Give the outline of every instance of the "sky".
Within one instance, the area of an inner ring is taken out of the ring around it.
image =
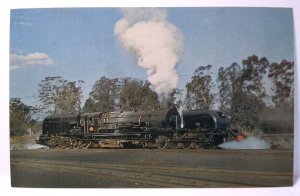
[[[10,34],[10,97],[20,97],[25,104],[32,105],[37,105],[38,87],[39,82],[48,76],[60,76],[70,81],[82,80],[86,82],[83,86],[84,102],[92,88],[93,84],[102,76],[113,78],[132,77],[147,80],[147,71],[139,66],[135,55],[127,50],[114,33],[116,23],[124,17],[121,8],[79,8],[51,9],[11,9]],[[178,88],[184,88],[198,66],[212,65],[213,78],[217,75],[218,69],[222,66],[226,67],[235,62],[241,63],[242,60],[254,54],[260,57],[265,56],[271,62],[279,62],[284,59],[294,62],[294,43],[293,16],[292,9],[284,8],[162,8],[166,15],[166,20],[181,32],[183,39],[178,62],[176,62],[176,71],[179,77]]]

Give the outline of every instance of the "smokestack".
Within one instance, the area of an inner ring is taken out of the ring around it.
[[[169,22],[166,18],[166,13],[163,9],[155,8],[127,8],[123,9],[123,18],[116,23],[114,33],[123,45],[125,49],[134,54],[137,60],[137,64],[145,70],[148,76],[148,80],[152,85],[154,90],[161,96],[166,96],[175,88],[177,88],[179,78],[176,72],[176,65],[179,61],[179,57],[183,44],[183,37],[181,31],[174,25]]]

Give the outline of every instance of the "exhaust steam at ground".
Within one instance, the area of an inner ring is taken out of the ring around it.
[[[241,141],[232,141],[220,144],[219,147],[225,149],[271,149],[271,144],[261,139],[257,138],[253,136],[250,136]]]
[[[41,145],[35,143],[35,140],[38,139],[38,138],[41,133],[37,133],[33,135],[15,136],[10,139],[10,150],[30,150],[39,149],[48,148],[48,147]]]

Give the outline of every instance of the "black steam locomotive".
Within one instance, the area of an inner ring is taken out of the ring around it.
[[[42,133],[36,143],[48,146],[51,148],[57,147],[64,148],[126,148],[130,147],[153,148],[157,148],[161,149],[168,148],[214,148],[229,138],[230,130],[230,119],[222,113],[217,111],[204,111],[200,110],[183,112],[182,119],[176,108],[170,109],[159,109],[139,111],[109,112],[101,112],[64,116],[54,116],[46,117],[43,122]]]

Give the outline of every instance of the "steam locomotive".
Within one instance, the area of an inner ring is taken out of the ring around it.
[[[164,108],[140,111],[142,110],[115,112],[106,112],[86,113],[74,115],[56,116],[49,116],[44,119],[42,127],[42,133],[36,143],[50,147],[67,148],[127,148],[131,147],[148,148],[157,148],[161,149],[170,148],[215,148],[220,144],[230,138],[230,118],[219,111],[205,111],[201,110],[187,111],[180,116],[179,111],[175,108]]]

